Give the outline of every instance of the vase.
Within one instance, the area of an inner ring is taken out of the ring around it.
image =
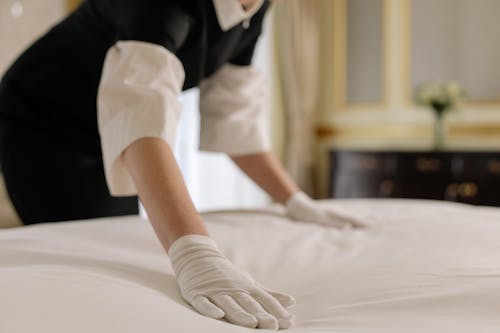
[[[435,117],[434,132],[434,150],[442,150],[444,147],[444,134],[445,136],[444,127],[444,117],[446,113],[449,109],[450,105],[449,103],[441,102],[435,102],[431,104],[431,106],[434,112]]]
[[[444,137],[445,133],[444,128],[444,120],[443,113],[436,113],[436,117],[434,127],[434,150],[438,151],[443,149],[444,147]]]

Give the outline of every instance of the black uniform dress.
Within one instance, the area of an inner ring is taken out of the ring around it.
[[[138,214],[138,197],[114,197],[110,195],[105,179],[97,121],[96,99],[104,61],[108,50],[119,41],[140,41],[161,45],[180,59],[185,71],[184,90],[197,86],[201,79],[209,77],[225,64],[246,66],[250,64],[256,42],[261,32],[263,18],[269,4],[267,0],[252,18],[249,27],[240,24],[225,32],[219,26],[213,2],[206,0],[87,0],[76,10],[37,41],[19,57],[3,77],[0,86],[0,163],[10,198],[23,223],[27,224],[133,214]]]

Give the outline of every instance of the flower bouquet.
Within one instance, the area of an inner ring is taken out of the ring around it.
[[[423,84],[417,87],[415,93],[415,100],[417,104],[431,108],[434,112],[436,120],[435,122],[434,139],[435,149],[438,150],[442,149],[444,144],[444,136],[443,119],[446,112],[450,110],[457,109],[467,94],[461,85],[453,81],[441,83],[429,83]]]

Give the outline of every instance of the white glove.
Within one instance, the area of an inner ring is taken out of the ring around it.
[[[180,238],[173,243],[168,252],[183,298],[203,315],[216,319],[224,318],[234,324],[251,328],[275,329],[282,328],[289,328],[292,323],[292,315],[285,309],[295,303],[293,297],[283,294],[267,290],[257,283],[245,272],[238,270],[218,249],[215,242],[211,238],[200,235],[188,235]]]
[[[286,202],[285,207],[288,215],[291,219],[299,221],[316,223],[339,228],[352,227],[362,228],[366,226],[366,224],[359,220],[351,217],[349,217],[333,208],[321,204],[317,201],[312,199],[306,194],[303,192],[297,192]]]

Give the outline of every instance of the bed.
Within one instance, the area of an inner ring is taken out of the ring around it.
[[[294,295],[298,303],[290,309],[295,316],[295,325],[289,332],[394,333],[409,332],[500,333],[500,209],[430,201],[398,200],[357,200],[330,200],[324,202],[365,221],[371,227],[364,229],[334,229],[287,220],[278,206],[260,210],[207,212],[203,215],[211,234],[223,252],[238,266],[248,271],[263,285]],[[31,226],[0,231],[0,333],[36,332],[41,333],[115,333],[216,332],[221,333],[252,332],[253,330],[206,318],[193,311],[182,299],[177,289],[169,261],[147,221],[137,217],[121,217]]]

